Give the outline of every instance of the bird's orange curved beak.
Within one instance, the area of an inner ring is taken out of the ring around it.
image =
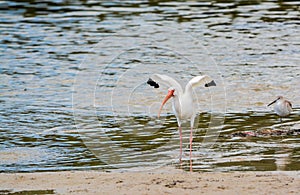
[[[174,96],[174,91],[176,90],[172,89],[167,91],[169,92],[168,93],[164,99],[161,105],[159,110],[158,117],[159,119],[161,111],[166,102],[172,97]]]

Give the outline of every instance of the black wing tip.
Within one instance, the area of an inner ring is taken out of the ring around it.
[[[213,80],[210,82],[205,84],[205,87],[217,86],[214,80]]]
[[[148,85],[149,83],[149,85],[154,87],[155,88],[159,88],[159,84],[154,81],[150,78],[149,78],[147,82]]]

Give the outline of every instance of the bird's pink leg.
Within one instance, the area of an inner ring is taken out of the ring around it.
[[[190,172],[192,172],[192,147],[193,133],[193,129],[191,126],[190,137]]]
[[[180,140],[180,167],[182,164],[182,128],[183,127],[179,126]]]

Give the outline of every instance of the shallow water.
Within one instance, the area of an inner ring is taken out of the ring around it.
[[[195,171],[276,170],[300,170],[300,135],[272,135],[240,137],[231,135],[241,132],[255,132],[267,129],[283,130],[300,129],[299,124],[300,98],[298,94],[300,87],[299,45],[300,41],[299,24],[299,11],[300,1],[200,1],[116,1],[112,2],[100,1],[51,1],[0,1],[0,54],[1,58],[0,79],[0,126],[0,172],[94,169],[116,170],[145,170],[167,165],[178,167],[179,145],[179,138],[176,119],[172,113],[171,104],[167,104],[160,119],[156,117],[160,104],[169,86],[162,86],[159,90],[151,88],[145,83],[152,73],[168,74],[184,84],[198,74],[209,74],[217,83],[216,87],[195,89],[195,96],[201,113],[196,121],[197,127],[194,131],[193,152],[193,165]],[[278,95],[283,95],[293,103],[294,112],[281,123],[278,117],[266,105]],[[188,145],[189,127],[187,123],[184,128],[184,143],[185,151],[183,169],[188,169]]]

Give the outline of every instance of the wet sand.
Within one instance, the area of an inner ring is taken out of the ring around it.
[[[10,194],[14,193],[19,194],[22,192],[25,194],[99,194],[184,194],[299,194],[300,190],[300,172],[235,172],[223,173],[219,172],[207,173],[191,173],[178,170],[170,170],[167,169],[150,172],[136,172],[114,173],[108,173],[97,171],[74,171],[52,172],[24,173],[0,173],[0,194]]]

